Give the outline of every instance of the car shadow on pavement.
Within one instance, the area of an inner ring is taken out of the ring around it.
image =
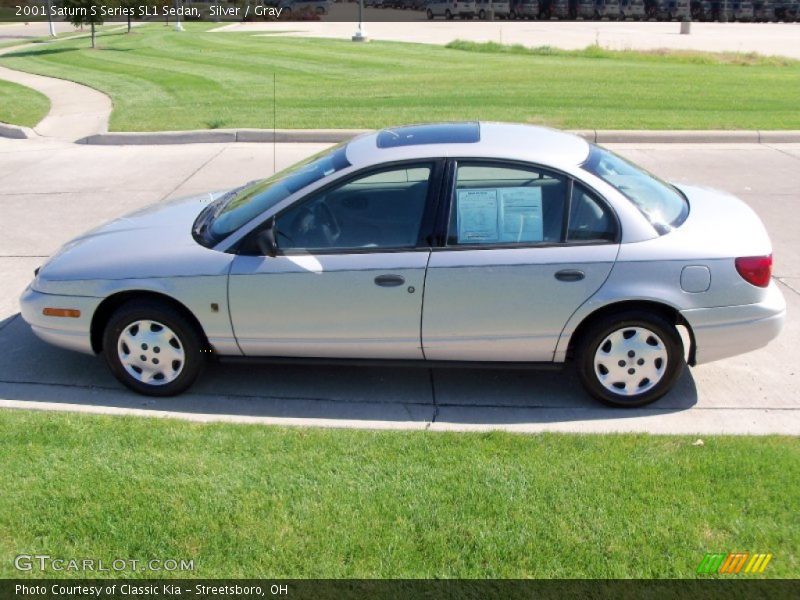
[[[0,343],[6,350],[0,357],[0,399],[45,403],[71,404],[93,412],[135,409],[174,414],[207,415],[232,419],[270,417],[295,423],[310,419],[323,419],[334,425],[366,424],[383,421],[383,426],[424,426],[432,420],[457,424],[492,425],[616,419],[687,410],[699,400],[693,378],[687,368],[671,393],[644,409],[612,409],[599,404],[584,392],[571,364],[562,370],[450,369],[338,366],[210,364],[202,377],[186,394],[171,398],[149,398],[127,391],[110,375],[102,358],[61,350],[38,340],[18,314],[0,322]]]

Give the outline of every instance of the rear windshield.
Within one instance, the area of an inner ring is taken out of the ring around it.
[[[599,177],[617,189],[631,201],[651,223],[658,233],[662,235],[681,225],[687,217],[689,209],[686,199],[675,187],[659,179],[608,150],[592,145],[587,161],[582,165],[583,169]]]

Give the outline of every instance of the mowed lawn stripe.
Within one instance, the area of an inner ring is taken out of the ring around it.
[[[194,559],[197,577],[505,577],[692,577],[706,552],[769,552],[775,555],[763,577],[794,577],[800,566],[800,525],[795,514],[800,501],[800,443],[792,437],[708,437],[700,447],[688,436],[604,435],[531,435],[307,429],[223,424],[195,424],[177,420],[97,416],[0,410],[0,577],[40,576],[13,570],[13,556],[38,553],[58,557]],[[50,572],[45,576],[83,576],[78,572]],[[170,573],[122,573],[126,576],[164,576]]]
[[[543,123],[561,127],[607,129],[800,129],[800,63],[696,64],[678,56],[646,56],[625,52],[595,57],[558,53],[551,55],[470,51],[429,45],[381,42],[354,45],[351,41],[207,32],[213,24],[188,24],[185,34],[156,24],[139,27],[132,34],[116,33],[99,36],[100,50],[91,50],[83,39],[58,42],[58,47],[34,48],[1,57],[0,65],[75,80],[110,94],[115,104],[110,129],[136,131],[222,127],[272,127],[272,75],[276,73],[279,128],[378,127],[402,123],[438,120],[480,119]]]

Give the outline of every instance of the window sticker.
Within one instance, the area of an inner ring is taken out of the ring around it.
[[[542,189],[537,187],[498,188],[500,198],[502,230],[501,240],[509,242],[543,242]]]
[[[458,243],[470,243],[493,242],[498,240],[498,208],[497,189],[463,189],[458,191],[457,198],[458,237]]]
[[[523,242],[543,242],[542,192],[540,187],[505,187],[503,188],[475,188],[458,190],[457,197],[458,243],[462,244],[496,242],[518,243]]]

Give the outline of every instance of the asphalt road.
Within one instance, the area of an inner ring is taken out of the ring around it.
[[[174,399],[155,400],[137,396],[119,386],[99,359],[53,348],[36,339],[19,316],[17,299],[39,264],[65,241],[102,222],[148,204],[188,194],[225,188],[272,173],[272,146],[253,144],[97,147],[42,140],[0,140],[0,204],[3,234],[0,238],[0,348],[0,407],[119,412],[209,420],[387,428],[476,429],[499,428],[516,431],[639,431],[655,433],[800,433],[800,401],[796,347],[800,334],[800,210],[800,145],[618,145],[613,148],[667,179],[714,186],[738,194],[758,212],[772,235],[776,259],[775,275],[790,307],[787,325],[781,337],[761,351],[686,371],[673,393],[645,409],[615,410],[603,407],[584,394],[572,370],[546,371],[451,370],[212,365],[191,392]],[[325,147],[313,144],[279,144],[276,164],[281,168]]]

